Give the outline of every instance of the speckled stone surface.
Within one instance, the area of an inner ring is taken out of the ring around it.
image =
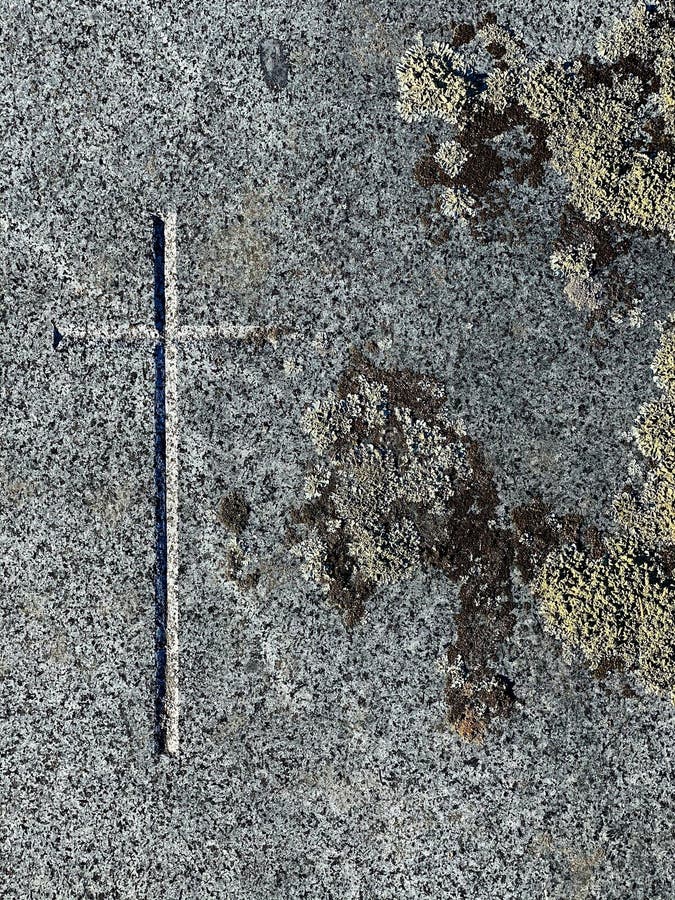
[[[549,267],[547,242],[564,192],[554,177],[513,205],[530,203],[526,229],[507,219],[500,240],[479,245],[461,228],[443,245],[432,246],[419,220],[429,197],[411,178],[426,129],[403,124],[396,111],[395,63],[416,32],[446,38],[450,20],[476,19],[484,10],[471,3],[268,3],[4,2],[0,24],[2,248],[0,375],[0,895],[4,898],[161,898],[167,900],[310,898],[413,898],[666,900],[674,895],[673,762],[675,707],[641,692],[631,699],[591,678],[543,629],[524,589],[517,595],[517,630],[503,649],[503,667],[516,683],[517,710],[479,746],[464,744],[445,724],[443,664],[457,602],[457,587],[432,574],[379,590],[361,624],[349,633],[316,587],[304,581],[283,540],[288,509],[299,500],[312,448],[300,425],[303,408],[335,386],[352,349],[376,345],[380,363],[431,373],[448,387],[448,408],[484,446],[506,508],[540,494],[559,512],[575,509],[602,525],[634,452],[629,433],[641,402],[654,394],[649,365],[659,338],[653,324],[671,310],[675,265],[665,241],[637,241],[625,265],[645,294],[643,326],[616,322],[596,348]],[[183,346],[179,361],[181,750],[177,759],[152,754],[153,628],[153,369],[148,348],[90,340],[57,354],[52,349],[52,319],[64,328],[152,322],[151,213],[171,208],[177,211],[179,302],[184,323],[281,326],[277,341],[219,340]],[[568,56],[592,47],[596,29],[627,8],[617,0],[592,4],[500,2],[491,8],[540,54]],[[240,542],[261,576],[255,589],[241,590],[225,576],[228,535],[216,519],[219,500],[233,486],[246,496],[252,515]]]

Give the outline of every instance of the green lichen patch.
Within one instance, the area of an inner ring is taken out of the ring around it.
[[[465,737],[480,740],[491,717],[506,712],[513,702],[510,684],[495,668],[495,655],[513,628],[510,568],[512,559],[511,532],[497,524],[498,498],[493,479],[478,445],[444,415],[445,391],[437,380],[411,372],[381,370],[359,355],[341,377],[336,391],[314,405],[305,415],[305,426],[319,458],[306,477],[305,501],[293,514],[293,552],[300,560],[305,577],[320,584],[349,627],[362,620],[369,600],[380,586],[403,582],[423,571],[436,570],[461,585],[455,639],[447,654],[450,670],[446,692],[451,723]]]
[[[548,627],[570,647],[578,649],[592,670],[604,666],[608,659],[619,658],[627,669],[635,670],[647,686],[655,691],[669,693],[675,700],[675,586],[670,572],[654,553],[646,553],[640,545],[622,536],[608,539],[606,551],[599,560],[569,544],[546,560],[534,584],[534,590],[541,603],[542,614]]]

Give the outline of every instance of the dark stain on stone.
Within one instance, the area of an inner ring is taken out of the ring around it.
[[[218,521],[231,532],[235,534],[240,534],[244,531],[248,524],[250,513],[250,508],[244,497],[240,492],[235,491],[231,491],[221,499],[218,511]]]
[[[258,53],[264,79],[269,88],[275,91],[279,91],[287,87],[289,78],[289,62],[287,50],[282,42],[274,38],[266,38],[259,43]]]

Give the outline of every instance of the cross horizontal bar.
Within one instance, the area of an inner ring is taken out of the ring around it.
[[[229,340],[244,340],[262,333],[266,333],[269,329],[263,326],[255,325],[241,325],[224,324],[220,325],[180,325],[174,333],[174,340],[178,343],[183,343],[222,339]]]
[[[88,327],[71,329],[66,326],[54,326],[53,339],[55,348],[63,343],[106,342],[121,342],[130,343],[146,341],[154,343],[163,339],[154,327],[146,325],[93,328]],[[270,329],[264,326],[254,325],[239,325],[223,324],[221,325],[182,325],[175,328],[172,333],[164,335],[164,340],[179,344],[215,340],[245,340],[255,336],[267,334]]]
[[[88,327],[71,329],[66,326],[57,326],[53,322],[55,348],[62,342],[72,343],[95,342],[126,342],[130,343],[142,341],[158,342],[159,338],[158,333],[154,327],[146,325],[131,325],[92,328]]]

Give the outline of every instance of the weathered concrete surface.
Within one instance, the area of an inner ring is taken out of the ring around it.
[[[649,364],[659,337],[651,325],[672,307],[673,256],[654,240],[630,261],[647,290],[644,327],[618,323],[596,350],[549,269],[547,241],[561,187],[549,178],[524,236],[480,246],[459,229],[442,247],[431,246],[419,221],[428,197],[410,177],[425,134],[397,118],[394,65],[416,31],[443,38],[451,21],[477,17],[475,4],[264,4],[17,3],[2,6],[2,293],[1,560],[0,893],[6,898],[418,898],[669,898],[673,883],[672,782],[673,707],[652,697],[626,698],[594,681],[543,632],[522,591],[516,634],[503,653],[520,701],[514,716],[477,748],[463,744],[444,725],[444,648],[452,636],[455,588],[430,576],[380,591],[363,624],[349,634],[317,590],[303,581],[283,542],[287,511],[300,497],[311,446],[299,427],[303,408],[334,386],[351,350],[371,344],[382,363],[433,373],[447,384],[449,408],[485,447],[507,506],[541,493],[558,511],[576,508],[602,523],[631,458],[630,425],[652,388]],[[178,760],[152,758],[153,600],[152,361],[148,350],[93,341],[54,354],[51,327],[151,322],[150,213],[176,208],[182,321],[286,328],[274,342],[223,341],[185,347],[180,359],[182,750]],[[497,4],[496,14],[546,53],[567,55],[592,46],[596,27],[624,9],[617,4],[540,3]],[[254,589],[243,591],[225,577],[228,536],[216,518],[220,498],[234,486],[247,496],[252,516],[241,543],[261,577]],[[261,67],[261,42],[272,38],[288,49],[288,84],[270,86]]]

